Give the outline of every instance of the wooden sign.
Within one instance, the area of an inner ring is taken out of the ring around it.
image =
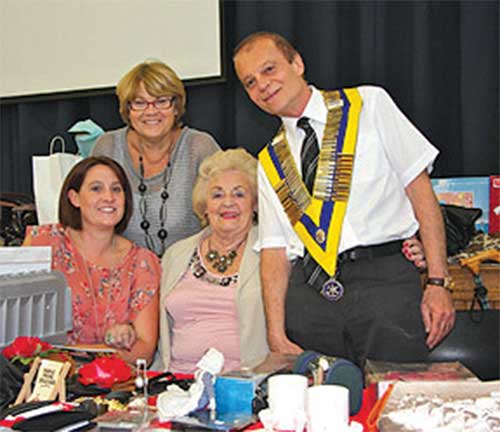
[[[24,382],[16,400],[15,404],[34,401],[50,401],[55,400],[59,395],[59,401],[64,402],[66,397],[65,386],[65,379],[71,367],[70,362],[62,362],[45,359],[40,359],[38,356],[34,361],[28,373],[24,375]],[[35,374],[37,377],[32,391],[31,387]]]

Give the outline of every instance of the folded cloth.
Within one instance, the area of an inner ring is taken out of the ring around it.
[[[53,401],[34,401],[28,402],[18,404],[7,408],[3,410],[0,414],[0,419],[3,419],[9,416],[13,417],[20,416],[25,412],[29,411],[49,405],[53,403]]]
[[[80,423],[82,427],[86,427],[95,416],[92,412],[81,409],[75,409],[70,411],[61,411],[45,414],[24,420],[17,423],[12,426],[12,429],[16,430],[25,431],[48,432],[54,432],[61,428],[79,424]]]

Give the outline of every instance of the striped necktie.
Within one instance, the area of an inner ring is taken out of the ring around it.
[[[301,157],[302,177],[307,188],[312,195],[314,181],[317,168],[319,153],[319,148],[317,136],[307,117],[302,117],[297,122],[297,127],[303,129],[306,135],[303,141],[300,156]],[[326,272],[316,263],[305,247],[303,260],[304,272],[307,283],[319,290],[329,278]]]
[[[301,128],[306,134],[302,144],[300,155],[302,170],[302,177],[307,188],[312,195],[316,170],[317,168],[319,153],[319,147],[316,133],[310,124],[308,117],[302,117],[297,122],[297,127]]]

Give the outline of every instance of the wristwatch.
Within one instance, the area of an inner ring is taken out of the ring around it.
[[[454,283],[451,277],[447,276],[448,277],[440,278],[428,277],[426,281],[426,285],[431,285],[440,286],[444,288],[450,292],[451,294],[453,291]]]

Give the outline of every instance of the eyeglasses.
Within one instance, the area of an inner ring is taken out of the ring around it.
[[[152,104],[156,109],[160,110],[164,109],[168,109],[172,106],[175,96],[162,96],[150,102],[142,99],[135,99],[129,102],[130,109],[137,111],[143,111],[147,109]]]

